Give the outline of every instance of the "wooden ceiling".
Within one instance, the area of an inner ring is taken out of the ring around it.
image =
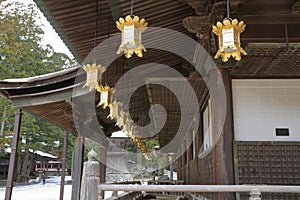
[[[98,19],[97,44],[101,44],[108,36],[119,32],[115,25],[115,20],[130,14],[131,4],[131,0],[112,0],[98,1],[98,10],[97,7],[97,0],[63,0],[59,1],[53,0],[35,0],[38,6],[43,12],[53,26],[76,57],[80,63],[85,60],[94,47],[94,40],[96,27],[97,11],[98,13]],[[149,27],[157,27],[166,28],[181,32],[194,39],[204,46],[211,55],[215,54],[217,50],[217,38],[211,32],[211,26],[226,17],[226,0],[149,0],[145,1],[141,0],[135,0],[133,14],[145,18],[149,23]],[[245,21],[247,25],[246,31],[240,35],[243,48],[247,48],[250,43],[282,43],[281,48],[285,43],[294,54],[292,43],[299,43],[300,39],[300,11],[299,7],[300,2],[296,0],[280,0],[276,1],[268,0],[230,0],[230,17]],[[185,75],[190,73],[181,67],[185,61],[182,57],[174,55],[169,52],[161,51],[157,49],[148,49],[147,53],[145,53],[143,59],[138,59],[134,56],[130,61],[136,65],[152,62],[161,63],[173,67]],[[115,60],[112,65],[123,66],[128,69],[128,60],[123,57]],[[234,73],[236,77],[240,72],[238,67],[234,67]],[[125,70],[118,66],[119,76]],[[227,66],[233,67],[237,62],[230,62]],[[114,78],[117,76],[111,72],[109,73]],[[248,58],[256,54],[249,53]],[[241,71],[243,78],[246,72]],[[112,78],[107,81],[113,84]],[[222,67],[223,63],[216,63]],[[258,67],[253,64],[252,68]],[[285,51],[282,47],[280,51]],[[266,53],[261,53],[261,57]],[[104,57],[108,55],[101,55]],[[251,76],[254,74],[247,74]]]
[[[300,40],[300,16],[299,3],[295,0],[230,0],[230,17],[245,21],[247,25],[246,31],[241,36],[242,45],[248,53],[240,62],[233,60],[223,63],[216,59],[216,66],[230,69],[233,78],[283,78],[287,77],[300,78],[300,53],[298,49]],[[98,1],[98,11],[97,11],[97,0],[34,0],[80,63],[86,59],[94,47],[94,39],[96,27],[96,18],[98,13],[98,23],[97,44],[103,42],[108,36],[119,32],[115,26],[115,21],[119,18],[130,14],[130,0],[114,0]],[[212,0],[134,0],[134,14],[144,18],[148,21],[150,27],[158,27],[171,29],[180,32],[197,41],[204,47],[212,57],[217,51],[217,38],[211,32],[211,26],[226,16],[226,1]],[[153,84],[147,84],[145,80],[145,85],[135,92],[130,103],[130,112],[135,122],[141,125],[145,125],[149,123],[148,111],[151,105],[158,104],[164,105],[168,115],[166,123],[158,135],[161,146],[165,145],[174,137],[180,118],[180,109],[175,97],[163,87]],[[105,82],[113,86],[125,73],[139,65],[150,63],[159,63],[171,67],[185,77],[195,75],[194,71],[184,58],[173,53],[153,48],[149,48],[142,59],[135,56],[130,59],[126,59],[122,56],[115,59],[104,76]],[[195,78],[187,78],[196,93],[200,105],[208,92],[204,81],[206,77],[200,77],[197,73]],[[57,124],[61,122],[62,115],[53,111],[54,115],[47,110],[43,112],[44,108],[36,107],[27,108],[39,115],[49,119]],[[158,74],[156,77],[158,81],[171,86],[178,84],[181,80],[177,79],[172,81],[166,79],[165,74],[161,72],[159,67],[151,67],[152,72]],[[115,124],[106,120],[106,111],[97,110],[97,116],[102,119],[101,126],[108,132]],[[131,84],[141,75],[132,73],[132,80],[128,80]],[[119,46],[119,41],[111,41],[111,46]],[[160,116],[156,114],[155,122],[160,123]],[[106,53],[102,53],[100,57],[105,61]],[[93,96],[91,101],[97,101],[98,96]],[[182,45],[183,51],[189,47]],[[108,52],[113,58],[116,54]],[[58,102],[53,108],[62,104]],[[88,97],[82,100],[88,102]],[[66,127],[72,125],[60,124]],[[71,117],[64,117],[72,121]],[[126,94],[125,88],[122,93]],[[109,124],[106,128],[102,126]],[[192,52],[197,52],[192,48]],[[178,43],[175,39],[174,44]],[[184,94],[184,90],[180,92]]]
[[[77,57],[78,61],[82,61],[94,47],[94,40],[96,27],[97,11],[97,0],[85,0],[87,1],[71,0],[58,1],[52,0],[34,0],[42,11],[43,11],[50,22],[56,29],[59,34]],[[187,16],[193,15],[194,13],[193,9],[186,4],[176,0],[150,0],[144,1],[140,0],[136,0],[134,4],[134,14],[146,19],[149,22],[150,26],[156,27],[169,28],[188,34],[188,32],[182,25],[182,19]],[[98,1],[98,31],[97,44],[98,44],[108,37],[108,31],[110,35],[119,32],[115,25],[115,21],[130,14],[131,5],[131,1],[127,0],[111,0],[109,1]]]

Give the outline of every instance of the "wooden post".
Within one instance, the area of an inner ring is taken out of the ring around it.
[[[182,152],[181,161],[181,167],[182,165],[181,172],[181,178],[184,182],[185,180],[185,158],[186,160],[185,155],[185,149],[186,151],[185,146],[185,142],[183,142],[181,148],[181,154]]]
[[[202,118],[200,114],[198,115],[196,115],[195,118],[194,130],[195,134],[194,143],[195,141],[195,154],[196,158],[197,158],[200,152],[201,147],[203,138],[202,133]]]
[[[260,196],[261,194],[261,192],[257,190],[252,190],[251,189],[250,194],[249,200],[261,200]]]
[[[106,169],[107,153],[107,148],[105,146],[101,146],[100,155],[100,162],[101,160],[100,167],[100,183],[105,183],[106,181]]]
[[[11,198],[13,187],[13,176],[14,176],[16,160],[17,152],[18,145],[20,133],[21,119],[22,115],[22,111],[19,109],[18,109],[15,114],[14,127],[14,132],[13,136],[12,143],[10,158],[9,168],[7,180],[5,196],[5,200],[11,200]]]
[[[227,175],[225,180],[227,185],[228,184],[234,184],[234,168],[233,147],[234,136],[233,113],[232,92],[232,86],[231,82],[230,71],[227,69],[220,69],[221,71],[226,93],[226,101],[227,105],[226,116],[224,125],[223,130],[223,141],[224,139],[223,146],[223,150],[225,158],[226,174]]]
[[[64,192],[64,187],[65,175],[66,163],[67,147],[68,138],[68,134],[69,133],[65,132],[64,139],[63,147],[62,164],[61,180],[60,193],[60,200],[63,200]]]
[[[210,73],[209,81],[212,82],[210,90],[211,95],[212,109],[212,124],[213,142],[217,142],[213,150],[213,176],[214,184],[234,184],[234,172],[233,149],[233,142],[234,138],[233,129],[233,123],[232,90],[230,73],[228,69],[212,69]],[[220,105],[220,102],[218,98],[225,98],[221,96],[222,94],[220,87],[222,87],[221,83],[220,76],[222,77],[224,88],[225,90],[226,110],[221,110],[224,109],[224,105]],[[234,199],[234,195],[231,193],[224,194],[215,194],[215,199]],[[225,119],[224,124],[221,124],[222,115],[225,111]],[[216,136],[221,133],[220,137],[216,137]]]
[[[170,180],[173,181],[173,171],[174,173],[173,166],[173,161],[174,163],[173,157],[174,159],[173,154],[170,154],[169,157],[169,161],[170,165],[169,163],[170,171]]]
[[[223,180],[224,180],[225,184],[234,185],[235,181],[234,174],[234,164],[233,147],[234,135],[233,114],[232,92],[232,81],[230,75],[230,71],[227,69],[220,69],[222,76],[225,88],[226,96],[226,102],[227,106],[226,115],[225,121],[223,129],[223,144],[222,149],[223,147],[224,163],[226,172],[223,172],[225,176]],[[234,199],[235,194],[231,193],[227,195],[228,200],[229,199]]]
[[[100,165],[99,169],[100,177],[100,183],[105,183],[106,181],[106,169],[107,153],[107,145],[103,146],[101,146],[100,149]],[[104,192],[105,191],[101,192],[102,199],[104,199]]]
[[[204,184],[201,182],[200,171],[200,170],[204,170],[200,167],[203,165],[200,165],[199,161],[199,155],[203,141],[203,122],[201,114],[197,117],[196,116],[195,123],[199,124],[198,125],[198,127],[196,124],[195,128],[195,134],[196,132],[195,140],[196,146],[195,150],[195,154],[197,161],[197,184]]]
[[[177,176],[178,180],[182,180],[182,161],[181,148],[179,148],[179,156],[177,161],[178,163],[178,167]]]
[[[75,140],[74,151],[74,156],[72,166],[73,164],[72,178],[73,176],[72,185],[72,200],[79,200],[80,195],[81,179],[83,163],[84,142],[84,140],[83,136],[77,136]]]
[[[186,179],[185,183],[187,184],[191,184],[190,176],[191,172],[190,171],[190,167],[191,163],[190,163],[192,159],[192,154],[191,147],[192,149],[191,140],[190,142],[191,138],[189,133],[186,139],[186,168],[187,166],[186,175]],[[190,130],[187,131],[191,132]]]

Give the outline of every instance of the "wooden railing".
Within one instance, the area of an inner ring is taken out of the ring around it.
[[[180,180],[150,180],[152,181],[148,181],[148,185],[159,185],[163,186],[168,185],[183,185],[184,181]],[[175,191],[169,192],[162,191],[156,192],[155,192],[151,191],[153,192],[147,192],[150,194],[157,195],[161,195],[178,196],[182,196],[183,194],[184,193]]]
[[[104,191],[112,191],[117,196],[119,191],[125,191],[125,193],[120,195],[117,197],[111,197],[108,199],[112,200],[117,199],[122,200],[141,199],[143,192],[158,193],[156,194],[179,195],[189,193],[233,193],[237,192],[242,193],[247,193],[250,195],[249,200],[261,200],[260,193],[296,193],[300,195],[300,186],[269,185],[179,185],[184,183],[181,181],[149,181],[149,185],[132,184],[128,184],[128,182],[124,184],[99,184],[99,163],[92,159],[94,152],[90,152],[88,156],[89,158],[88,162],[85,163],[84,168],[84,174],[82,183],[81,200],[101,200],[104,198],[102,196]],[[194,199],[199,199],[195,197]]]
[[[188,193],[192,192],[201,193],[209,192],[210,193],[223,193],[232,192],[249,193],[249,200],[261,200],[260,193],[296,193],[300,194],[300,186],[288,186],[266,185],[129,185],[107,184],[100,184],[98,188],[98,192],[100,195],[102,191],[120,191],[143,192],[172,192],[176,191],[177,192]]]

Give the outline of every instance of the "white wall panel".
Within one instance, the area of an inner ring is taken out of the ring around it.
[[[233,95],[234,127],[235,140],[240,141],[300,141],[300,79],[243,79],[232,79]],[[275,128],[289,128],[289,136],[276,136]]]

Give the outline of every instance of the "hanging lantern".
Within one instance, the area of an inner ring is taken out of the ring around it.
[[[219,22],[217,22],[216,26],[213,26],[212,29],[213,33],[217,35],[219,39],[219,49],[214,58],[222,57],[222,62],[227,62],[231,56],[236,60],[241,60],[241,54],[246,55],[246,53],[242,47],[240,45],[240,33],[241,33],[245,30],[246,24],[245,25],[243,21],[238,22],[237,18],[232,20],[228,18],[227,18],[223,20],[223,23]]]
[[[117,119],[116,125],[121,128],[124,126],[124,116],[125,112],[124,111],[120,111],[119,113],[119,117]]]
[[[106,68],[104,66],[98,65],[95,64],[95,63],[91,65],[90,64],[84,65],[83,68],[86,72],[87,76],[85,85],[82,87],[89,87],[89,91],[93,91],[91,90],[96,89],[99,87],[98,82],[99,78],[98,78],[99,76],[101,80],[101,78],[103,73],[105,72]]]
[[[135,126],[133,125],[132,124],[128,130],[127,128],[128,137],[130,137],[131,138],[135,136]]]
[[[128,113],[127,118],[124,124],[123,129],[125,131],[128,133],[130,130],[132,126],[133,120],[132,120],[128,118],[129,114]]]
[[[111,104],[112,100],[112,95],[114,91],[114,89],[109,87],[110,86],[105,86],[99,85],[101,86],[97,87],[97,90],[100,94],[100,101],[98,105],[97,106],[97,107],[102,106],[104,110],[105,109],[106,109],[109,104]]]
[[[110,118],[111,120],[118,119],[119,117],[119,115],[122,104],[121,102],[114,101],[114,102],[108,105],[108,106],[110,109],[110,113],[107,118]]]
[[[152,154],[150,153],[143,153],[144,156],[146,160],[152,160]]]
[[[148,24],[143,17],[141,20],[138,16],[134,16],[133,18],[129,15],[125,17],[125,21],[123,18],[118,19],[120,20],[115,22],[118,29],[122,32],[122,39],[121,44],[117,52],[117,54],[124,52],[126,58],[130,58],[134,53],[139,57],[143,57],[143,51],[147,51],[146,50],[142,44],[141,34],[147,29]]]

